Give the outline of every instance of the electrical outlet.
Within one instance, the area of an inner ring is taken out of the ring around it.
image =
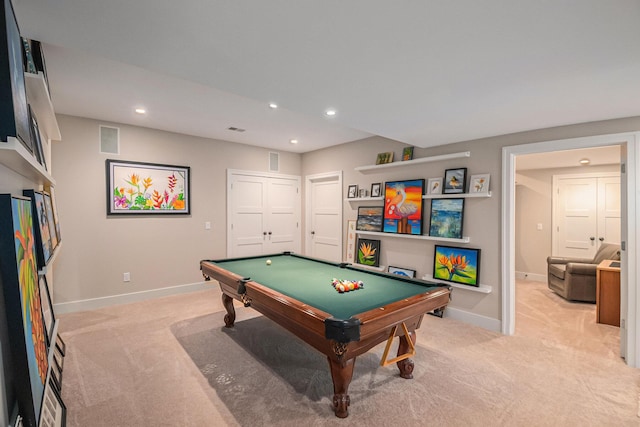
[[[205,228],[206,230],[210,230],[211,228],[211,222],[207,221],[206,223],[205,221]]]
[[[125,272],[124,274],[123,272],[123,282],[130,282],[131,278],[130,279],[130,274],[129,272]]]

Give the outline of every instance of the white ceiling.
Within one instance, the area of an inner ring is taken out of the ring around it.
[[[277,0],[263,1],[199,0],[165,1],[13,0],[22,35],[44,42],[53,102],[57,112],[302,153],[375,135],[423,147],[554,126],[640,115],[640,2],[636,0],[554,0],[524,1],[502,0],[413,1],[365,0]],[[133,108],[144,105],[149,111],[146,117],[134,115]],[[322,112],[335,107],[338,115],[329,119]],[[247,129],[241,133],[226,130],[231,126]],[[269,110],[267,103],[276,102],[281,108]],[[296,146],[287,142],[294,137],[300,141]]]

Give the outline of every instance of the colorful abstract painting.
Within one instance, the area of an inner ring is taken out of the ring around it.
[[[40,413],[40,408],[48,366],[45,329],[42,315],[35,250],[32,209],[30,200],[12,198],[12,207],[13,229],[15,245],[15,257],[17,265],[18,277],[22,308],[22,317],[32,395],[36,414]]]
[[[133,162],[107,160],[108,206],[108,214],[190,214],[190,206],[189,189],[190,184],[189,167]]]
[[[463,219],[464,199],[432,199],[431,208],[429,236],[447,238],[454,238],[458,239],[462,238],[463,224]]]
[[[480,259],[480,249],[462,248],[436,245],[435,248],[433,278],[478,287],[479,285]]]
[[[384,204],[384,212],[383,231],[388,233],[411,234],[418,235],[422,234],[422,210],[423,194],[425,179],[415,179],[417,180],[398,181],[385,183]]]

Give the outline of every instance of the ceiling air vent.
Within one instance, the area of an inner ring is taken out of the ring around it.
[[[227,129],[232,131],[239,132],[243,132],[246,130],[244,129],[235,127],[231,126],[232,127],[228,127]]]

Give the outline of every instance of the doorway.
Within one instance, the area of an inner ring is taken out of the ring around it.
[[[639,184],[638,169],[638,154],[640,150],[640,134],[634,133],[595,136],[503,147],[502,170],[502,281],[502,333],[513,336],[515,329],[515,232],[516,156],[557,151],[559,146],[568,150],[573,149],[617,145],[622,146],[622,169],[621,173],[622,201],[622,263],[625,267],[621,274],[621,307],[620,352],[627,364],[633,367],[640,366],[640,338],[637,323],[637,312],[640,305],[640,296],[638,290],[639,275],[636,224],[640,224],[640,211],[635,191]]]

